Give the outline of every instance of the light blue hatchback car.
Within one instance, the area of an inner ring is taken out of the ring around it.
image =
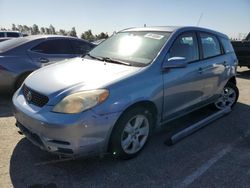
[[[23,134],[36,145],[43,149],[56,154],[73,156],[99,154],[109,151],[116,154],[119,158],[128,159],[137,155],[145,146],[154,128],[158,128],[167,122],[212,103],[216,110],[234,106],[237,101],[239,92],[236,86],[236,67],[238,62],[231,44],[227,36],[218,32],[198,27],[145,27],[143,28],[132,28],[123,30],[113,35],[91,51],[85,57],[72,59],[44,67],[32,73],[13,97],[14,111],[18,126]]]

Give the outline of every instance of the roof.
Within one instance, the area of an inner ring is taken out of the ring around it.
[[[55,35],[28,35],[30,36],[26,36],[25,38],[31,40],[36,39],[51,38],[68,38],[77,39],[79,38],[69,36]]]
[[[152,27],[137,27],[129,28],[122,30],[122,32],[125,31],[159,31],[172,32],[181,27],[177,26],[154,26]]]
[[[125,29],[119,32],[136,31],[152,31],[171,32],[175,32],[180,31],[178,32],[193,31],[199,31],[212,33],[218,35],[222,37],[224,37],[228,38],[225,34],[209,29],[200,27],[192,26],[154,26],[150,27],[137,27]]]
[[[18,31],[12,31],[0,30],[0,33],[22,33]]]

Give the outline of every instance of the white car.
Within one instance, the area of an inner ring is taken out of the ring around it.
[[[0,31],[0,38],[6,38],[6,37],[10,38],[23,37],[23,34],[21,32],[17,31]]]

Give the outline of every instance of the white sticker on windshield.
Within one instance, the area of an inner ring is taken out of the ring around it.
[[[150,38],[158,40],[162,39],[164,36],[162,35],[151,33],[146,33],[148,34],[144,35],[144,37]]]

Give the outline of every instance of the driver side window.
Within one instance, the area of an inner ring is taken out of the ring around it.
[[[173,44],[169,52],[169,58],[176,57],[182,57],[186,58],[187,62],[190,62],[195,61],[199,59],[199,54],[197,40],[195,33],[184,33],[177,38]]]

